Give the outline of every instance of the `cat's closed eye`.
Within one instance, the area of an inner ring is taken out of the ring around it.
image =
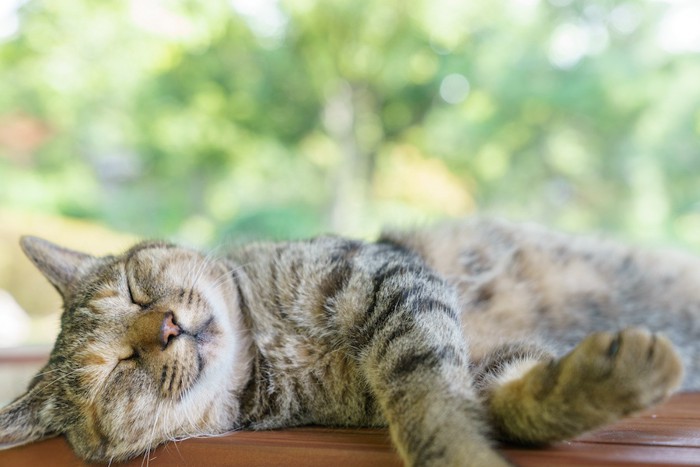
[[[130,281],[127,278],[126,282],[129,299],[133,304],[137,305],[143,309],[149,308],[150,304],[151,303],[146,303],[141,300],[137,301],[134,295]]]
[[[125,356],[119,358],[119,363],[130,362],[134,362],[138,360],[141,356],[138,350],[136,349],[131,349],[130,353],[125,354]]]

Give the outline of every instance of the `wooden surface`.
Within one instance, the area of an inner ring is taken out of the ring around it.
[[[391,445],[386,431],[365,429],[331,429],[314,427],[265,432],[240,432],[214,438],[193,439],[167,444],[158,448],[147,458],[141,457],[121,465],[136,466],[289,466],[293,465],[342,467],[347,466],[397,466],[401,464]],[[700,465],[700,393],[677,395],[667,403],[632,419],[628,419],[577,439],[544,449],[528,449],[506,446],[500,448],[504,455],[515,464],[521,466],[664,465]],[[62,437],[0,452],[0,467],[49,465],[56,466],[77,466],[85,465],[76,459]]]

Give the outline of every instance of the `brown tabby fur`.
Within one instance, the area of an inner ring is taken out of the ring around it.
[[[23,238],[24,251],[64,297],[62,328],[48,364],[33,380],[27,392],[0,411],[0,446],[9,447],[64,434],[78,455],[90,461],[122,460],[144,453],[166,440],[245,429],[263,429],[308,424],[344,426],[389,426],[395,444],[407,465],[506,465],[487,440],[540,444],[571,437],[662,401],[680,385],[683,366],[687,373],[684,389],[700,388],[700,260],[685,255],[639,251],[607,242],[561,235],[536,227],[475,218],[408,233],[389,233],[373,244],[329,236],[297,242],[251,244],[218,259],[166,243],[141,242],[122,255],[98,258],[68,250],[36,238]]]

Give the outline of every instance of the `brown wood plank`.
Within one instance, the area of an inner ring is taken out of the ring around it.
[[[636,417],[629,418],[578,438],[576,441],[592,443],[661,446],[700,447],[700,393],[677,394],[668,402],[645,412]]]
[[[561,466],[627,466],[642,465],[669,466],[700,466],[700,449],[693,448],[645,446],[613,445],[570,442],[543,449],[533,449],[507,448],[502,451],[505,456],[517,466],[526,467]]]
[[[386,430],[362,429],[333,429],[317,427],[263,432],[239,432],[217,437],[186,440],[161,446],[146,458],[140,457],[122,465],[131,467],[144,465],[159,466],[181,465],[194,466],[258,466],[291,465],[343,467],[358,466],[400,466],[400,460],[392,447]],[[635,418],[625,420],[572,441],[541,449],[526,449],[519,447],[505,446],[500,449],[514,464],[522,466],[659,465],[667,466],[700,465],[700,393],[678,395],[666,404]],[[77,460],[62,437],[0,452],[0,466],[7,467],[34,465],[44,465],[47,461],[56,466],[80,466],[84,464]]]
[[[699,393],[682,393],[677,394],[666,403],[661,406],[658,406],[644,412],[640,415],[641,417],[658,418],[685,418],[696,419],[700,418],[700,413],[698,413],[698,403],[700,399]]]
[[[675,419],[671,418],[663,418],[659,419],[634,419],[617,424],[577,438],[578,442],[614,444],[647,445],[689,447],[695,447],[700,448],[700,420],[688,418]]]
[[[401,466],[401,461],[391,445],[386,430],[354,429],[331,429],[314,427],[287,430],[260,432],[240,432],[218,437],[191,439],[165,445],[158,448],[146,458],[142,456],[120,465],[126,467],[137,467],[148,464],[154,466],[186,465],[191,466],[253,466],[268,467],[284,465],[324,466]],[[53,466],[86,466],[74,456],[64,438],[60,437],[0,452],[0,464],[4,467],[43,465],[49,458]]]

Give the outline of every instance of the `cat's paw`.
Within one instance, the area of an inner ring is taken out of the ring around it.
[[[521,377],[509,381],[493,390],[487,402],[493,427],[499,436],[506,440],[532,444],[541,444],[570,438],[646,408],[665,399],[680,384],[683,372],[681,360],[671,344],[665,337],[637,328],[632,328],[616,333],[595,333],[586,338],[566,356],[548,363],[540,362]]]
[[[681,360],[668,339],[639,328],[629,328],[615,334],[606,332],[594,333],[582,341],[573,351],[556,363],[557,383],[553,390],[569,401],[580,415],[589,415],[594,425],[644,409],[665,399],[680,385],[683,372]],[[595,423],[594,419],[603,419]]]

